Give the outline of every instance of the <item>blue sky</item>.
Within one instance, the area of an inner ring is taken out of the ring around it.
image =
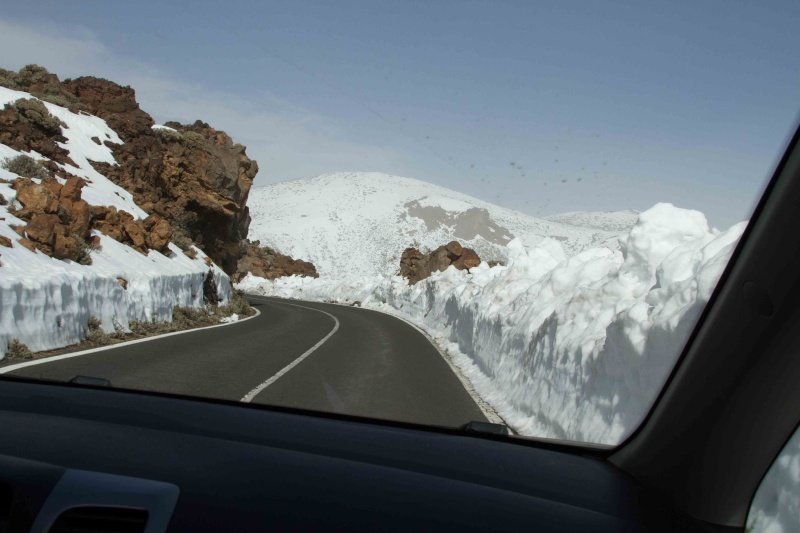
[[[4,7],[0,19],[0,66],[14,69],[37,61],[63,77],[94,74],[133,86],[143,107],[159,121],[203,119],[241,141],[262,167],[255,185],[335,171],[381,171],[426,180],[536,216],[578,210],[644,209],[661,200],[706,212],[711,224],[722,228],[746,217],[797,123],[800,106],[800,61],[796,23],[800,18],[799,2],[466,2],[199,2],[187,3],[141,2],[29,2]]]

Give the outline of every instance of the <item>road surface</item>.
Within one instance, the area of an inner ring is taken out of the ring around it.
[[[8,374],[36,378],[68,380],[77,375],[106,378],[116,387],[210,397],[444,426],[458,426],[472,420],[488,421],[447,362],[425,336],[404,321],[382,313],[354,307],[252,296],[247,299],[262,313],[258,317],[224,327],[206,329],[21,368]]]

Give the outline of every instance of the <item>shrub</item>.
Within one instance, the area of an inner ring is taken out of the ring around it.
[[[30,93],[34,96],[43,100],[66,108],[77,109],[86,109],[86,105],[82,102],[73,94],[63,89],[60,84],[51,83],[44,86],[43,92]]]
[[[73,234],[72,236],[75,240],[77,244],[78,254],[77,262],[82,265],[86,265],[87,266],[92,264],[92,259],[90,254],[91,248],[84,238],[77,234]]]
[[[173,230],[171,241],[173,243],[184,251],[192,247],[194,244],[193,240],[189,237],[185,229],[180,227],[178,227]]]
[[[182,136],[180,132],[171,129],[161,128],[157,128],[153,130],[163,141],[168,142],[179,142],[182,140]]]
[[[15,72],[0,68],[0,86],[6,87],[10,89],[17,90],[21,89],[17,82],[17,75]]]
[[[12,158],[8,158],[3,161],[2,167],[7,170],[22,177],[29,178],[34,178],[43,179],[51,176],[50,172],[42,165],[29,156],[22,154]]]
[[[43,81],[50,73],[46,68],[35,64],[28,64],[19,70],[16,76],[16,81],[19,86],[27,89],[32,85]]]
[[[250,305],[241,291],[234,291],[233,297],[231,299],[228,303],[218,307],[216,313],[219,319],[231,316],[231,315],[236,314],[242,317],[247,317],[255,314],[255,310]]]
[[[198,308],[175,306],[173,310],[173,324],[177,330],[187,329],[217,324],[219,322],[208,307]]]
[[[181,133],[181,142],[190,148],[195,148],[200,146],[205,143],[205,138],[202,134],[192,131],[188,131]]]
[[[125,339],[125,334],[121,329],[115,328],[115,333],[107,333],[102,330],[101,327],[102,322],[96,317],[90,316],[88,323],[88,328],[86,331],[86,337],[84,342],[89,345],[94,347],[105,346]]]
[[[13,339],[9,342],[6,354],[6,358],[17,359],[29,359],[33,358],[33,354],[28,347],[17,339]]]
[[[20,99],[14,102],[14,107],[24,121],[31,123],[39,127],[48,132],[56,133],[60,134],[62,127],[66,128],[66,125],[62,121],[50,114],[45,105],[38,99],[30,98],[32,99]]]

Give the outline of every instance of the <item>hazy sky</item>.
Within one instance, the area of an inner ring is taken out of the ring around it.
[[[5,5],[0,16],[0,66],[16,70],[28,62],[40,63],[63,78],[92,74],[133,86],[142,107],[158,121],[201,119],[231,134],[261,166],[256,185],[335,171],[378,171],[426,180],[536,216],[578,210],[644,209],[661,200],[705,212],[712,224],[722,228],[746,217],[797,123],[800,106],[800,56],[797,52],[800,2],[675,1],[671,2],[458,2],[294,1],[280,2],[35,2]]]

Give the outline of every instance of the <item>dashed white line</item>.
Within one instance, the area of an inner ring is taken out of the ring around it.
[[[261,300],[282,305],[288,305],[303,308],[322,313],[334,319],[335,324],[333,328],[329,333],[313,346],[285,367],[268,379],[246,394],[240,401],[247,403],[251,402],[257,395],[284,375],[296,366],[333,336],[339,328],[339,320],[333,315],[321,310],[305,306],[283,302],[277,302],[273,300]]]

